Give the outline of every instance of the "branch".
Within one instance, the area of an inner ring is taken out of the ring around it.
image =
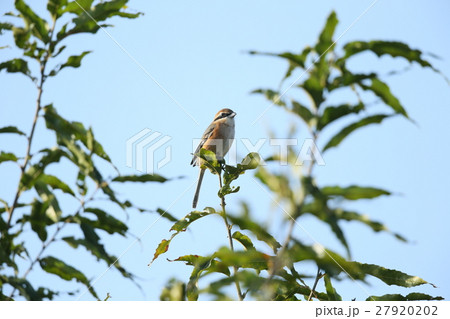
[[[52,53],[51,48],[53,41],[49,41],[49,42],[45,57],[44,59],[40,61],[40,81],[37,86],[38,92],[36,103],[36,107],[32,125],[30,135],[28,136],[28,140],[26,154],[24,158],[24,163],[20,166],[21,170],[19,181],[19,185],[16,192],[13,202],[9,210],[6,231],[10,228],[12,218],[14,211],[17,206],[18,202],[20,196],[23,191],[20,186],[20,183],[25,174],[26,169],[29,162],[32,156],[30,155],[31,151],[31,147],[38,118],[40,110],[42,109],[41,100],[43,92],[43,87],[46,79],[45,70],[48,61]],[[56,20],[53,20],[53,24],[50,30],[50,39],[52,39],[56,23]]]
[[[315,290],[317,286],[318,282],[318,281],[325,275],[320,272],[320,266],[317,271],[317,273],[315,281],[310,293],[309,298],[308,296],[308,301],[311,301],[313,296],[317,298],[317,295],[315,294]]]
[[[221,205],[223,214],[222,214],[228,234],[230,248],[234,253],[234,248],[232,236],[231,231],[231,227],[228,222],[226,214],[225,206],[226,206],[225,200],[225,196],[221,196]],[[238,278],[236,276],[238,271],[238,267],[237,266],[233,266],[234,272],[233,274],[235,278],[235,283],[238,296],[239,300],[241,301],[245,300],[243,295],[240,287]],[[223,185],[222,184],[221,171],[218,172],[220,189],[222,189]]]

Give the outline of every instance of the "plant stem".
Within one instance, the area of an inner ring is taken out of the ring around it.
[[[317,299],[316,293],[315,295],[315,290],[317,286],[318,282],[323,276],[323,275],[320,271],[320,266],[317,271],[317,273],[314,284],[311,290],[310,294],[308,298],[308,301],[311,301],[313,296],[314,295]]]
[[[40,80],[38,86],[37,84],[38,93],[36,101],[36,107],[31,129],[30,134],[27,139],[28,139],[27,148],[24,160],[24,163],[20,166],[21,172],[19,180],[19,184],[12,204],[9,210],[6,231],[7,232],[10,227],[12,218],[14,211],[17,206],[19,198],[23,190],[21,187],[21,182],[25,174],[26,169],[29,162],[31,158],[31,148],[35,130],[40,110],[42,109],[41,102],[43,91],[44,84],[46,79],[45,70],[48,61],[52,54],[51,49],[52,41],[50,41],[46,52],[45,58],[42,60],[40,60]],[[56,20],[53,20],[53,24],[50,30],[50,39],[52,39],[56,22]]]
[[[228,222],[225,207],[226,205],[224,196],[221,196],[222,217],[223,217],[228,234],[229,243],[231,251],[235,252],[234,251],[234,248],[232,236],[231,231],[231,227]],[[237,266],[233,266],[235,281],[236,288],[239,300],[241,301],[245,300],[241,290],[238,278],[236,276],[238,272],[238,268]],[[219,178],[219,182],[220,188],[221,190],[223,186],[222,183],[221,170],[218,174]]]

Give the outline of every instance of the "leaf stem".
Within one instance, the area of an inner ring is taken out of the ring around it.
[[[234,251],[234,248],[232,236],[231,231],[231,227],[229,223],[227,218],[225,206],[226,206],[225,200],[225,196],[221,196],[222,218],[223,216],[224,221],[228,234],[229,243],[231,251],[235,252]],[[233,276],[235,277],[235,283],[238,296],[239,300],[241,301],[245,300],[241,290],[238,278],[236,276],[238,272],[238,268],[237,266],[233,266],[233,270],[234,270]],[[222,183],[221,171],[218,172],[219,180],[219,184],[221,190],[223,186]]]

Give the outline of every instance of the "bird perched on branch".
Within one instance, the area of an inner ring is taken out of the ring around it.
[[[200,167],[200,169],[196,191],[194,197],[192,207],[196,208],[203,177],[206,168],[202,168],[202,159],[197,156],[201,148],[214,152],[218,160],[221,161],[229,150],[234,140],[235,130],[235,125],[234,118],[237,114],[230,109],[224,108],[216,114],[213,121],[205,131],[191,161],[191,165]]]

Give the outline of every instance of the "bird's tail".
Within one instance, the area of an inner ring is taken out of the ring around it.
[[[203,178],[205,171],[205,169],[200,169],[199,171],[199,175],[198,179],[197,186],[193,201],[192,207],[195,208],[196,208],[198,200],[200,190]]]

